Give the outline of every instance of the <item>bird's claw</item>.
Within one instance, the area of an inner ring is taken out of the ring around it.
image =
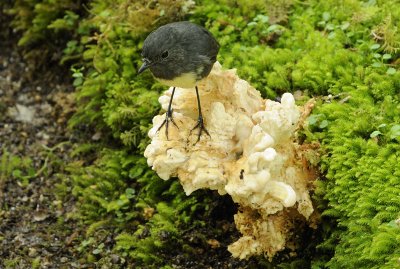
[[[204,125],[203,118],[200,114],[197,121],[197,123],[191,130],[189,134],[189,136],[191,135],[192,131],[198,128],[199,128],[198,136],[197,140],[193,145],[197,144],[197,142],[199,142],[201,135],[203,131],[211,138],[211,136],[208,131],[205,127]]]
[[[163,122],[159,127],[157,130],[157,132],[159,132],[161,128],[165,125],[166,126],[165,131],[166,136],[167,140],[169,140],[168,135],[169,121],[171,121],[176,128],[179,129],[179,128],[175,122],[172,115],[173,115],[173,113],[172,108],[171,110],[166,112],[166,116]]]

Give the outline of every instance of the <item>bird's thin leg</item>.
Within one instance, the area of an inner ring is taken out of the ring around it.
[[[171,107],[172,107],[172,103],[174,95],[175,89],[175,87],[173,87],[173,89],[172,93],[168,107],[168,109],[166,113],[166,117],[162,124],[160,126],[157,130],[157,133],[165,124],[166,128],[165,133],[168,141],[168,133],[169,121],[171,121],[175,126],[175,127],[179,129],[179,128],[173,119],[172,112],[173,111]]]
[[[190,131],[190,135],[194,129],[199,128],[198,138],[196,142],[193,144],[195,144],[199,141],[203,130],[209,137],[211,137],[208,131],[205,127],[204,125],[203,118],[202,114],[201,109],[200,99],[198,91],[198,87],[197,86],[195,87],[196,91],[198,107],[198,111],[199,113],[197,123],[195,127]]]

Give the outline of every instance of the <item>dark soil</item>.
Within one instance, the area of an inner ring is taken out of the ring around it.
[[[2,160],[0,186],[0,268],[30,268],[40,264],[40,268],[73,268],[79,266],[74,259],[74,249],[68,246],[73,244],[75,225],[65,217],[63,222],[59,221],[59,216],[73,210],[73,201],[60,201],[55,198],[55,186],[58,181],[56,173],[62,171],[64,163],[68,161],[69,140],[71,136],[66,128],[66,123],[73,110],[72,88],[68,80],[69,75],[55,72],[41,73],[40,78],[33,80],[29,80],[31,73],[12,41],[1,43],[0,52],[0,143]],[[11,158],[23,158],[23,162],[32,161],[30,165],[22,163],[21,166],[32,166],[35,173],[22,179],[4,170],[11,169]]]

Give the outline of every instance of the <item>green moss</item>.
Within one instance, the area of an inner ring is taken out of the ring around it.
[[[32,159],[28,157],[21,157],[14,155],[10,153],[4,148],[0,156],[0,186],[2,189],[6,181],[13,180],[17,180],[24,186],[28,185],[30,179],[34,177],[36,173],[36,169],[34,167],[32,163]]]
[[[399,249],[393,244],[398,244],[400,238],[395,236],[391,237],[392,243],[388,244],[385,240],[387,234],[398,233],[399,227],[393,223],[399,218],[399,208],[400,204],[396,202],[399,194],[399,184],[396,175],[400,173],[400,169],[397,164],[400,160],[398,154],[400,147],[396,138],[391,139],[384,130],[390,130],[400,119],[398,114],[392,112],[400,108],[398,101],[390,97],[379,103],[369,94],[367,89],[359,88],[357,93],[350,93],[351,98],[348,103],[341,104],[337,102],[320,106],[317,111],[325,116],[329,123],[323,131],[322,140],[323,148],[329,153],[322,158],[322,166],[326,174],[326,179],[320,187],[325,199],[329,200],[328,209],[322,215],[336,218],[341,232],[333,235],[339,239],[335,248],[335,255],[328,265],[332,268],[363,268],[367,263],[369,268],[392,268],[398,263],[394,257],[398,256]],[[371,138],[371,134],[378,129],[382,130],[381,135]],[[382,125],[384,120],[389,126]],[[318,133],[323,130],[314,130]]]
[[[17,268],[19,266],[20,262],[21,261],[17,258],[13,259],[7,259],[3,260],[4,265],[8,268]]]
[[[70,174],[68,178],[64,179],[65,183],[71,186],[73,195],[80,198],[77,205],[80,209],[78,214],[72,217],[80,219],[88,224],[86,235],[88,239],[81,247],[79,251],[83,253],[95,251],[95,254],[101,254],[98,250],[99,238],[105,238],[101,234],[108,233],[116,234],[116,243],[114,251],[134,259],[137,264],[163,264],[161,251],[166,247],[178,251],[182,246],[180,235],[183,230],[201,224],[192,219],[192,215],[203,210],[207,203],[195,196],[188,198],[184,193],[179,183],[175,181],[165,182],[158,178],[155,173],[149,170],[145,159],[140,156],[135,156],[124,151],[105,150],[100,158],[92,165],[83,167],[80,162],[70,165],[67,169]]]
[[[77,31],[80,20],[87,15],[87,11],[85,7],[87,1],[80,1],[64,0],[60,1],[46,0],[19,0],[13,1],[12,5],[4,7],[5,12],[13,16],[10,26],[20,35],[18,42],[18,46],[22,49],[24,58],[26,58],[30,73],[31,71],[47,68],[49,61],[55,64],[73,59],[78,61],[83,49],[72,41],[77,38],[79,34],[83,34],[83,28],[80,28],[81,32]],[[69,48],[65,48],[68,42]],[[66,53],[62,58],[63,51]]]
[[[40,257],[38,257],[32,260],[32,262],[31,267],[32,265],[32,269],[35,269],[40,268],[41,260],[40,262]]]

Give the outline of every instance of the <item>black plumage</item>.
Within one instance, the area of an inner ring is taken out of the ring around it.
[[[203,27],[197,25],[190,22],[185,21],[183,22],[175,22],[162,26],[151,33],[144,41],[142,53],[144,63],[138,71],[139,74],[149,67],[155,77],[165,84],[173,87],[172,93],[165,119],[158,129],[159,131],[165,124],[166,128],[165,134],[168,140],[168,132],[169,122],[171,122],[178,128],[173,119],[172,106],[172,102],[175,90],[175,87],[188,88],[195,87],[199,114],[196,126],[192,130],[199,128],[198,138],[196,144],[199,140],[203,131],[210,136],[204,125],[197,83],[200,80],[208,76],[216,60],[219,49],[219,44],[209,31]]]
[[[182,22],[176,22],[165,25],[152,32],[144,41],[142,55],[145,61],[148,61],[150,65],[149,68],[155,77],[164,80],[171,80],[188,73],[195,73],[197,81],[203,78],[209,74],[216,59],[220,47],[218,43],[208,30],[190,22],[184,21]]]

